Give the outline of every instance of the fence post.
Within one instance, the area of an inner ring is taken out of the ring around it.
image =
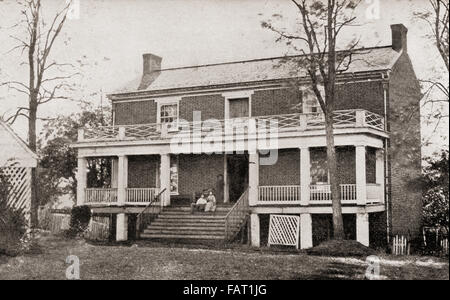
[[[366,125],[365,118],[365,111],[363,110],[357,110],[355,114],[356,123],[356,127],[364,127]]]

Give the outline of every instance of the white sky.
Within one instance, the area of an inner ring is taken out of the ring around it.
[[[91,94],[102,90],[106,93],[115,90],[142,73],[142,53],[153,53],[163,57],[163,67],[182,66],[259,58],[284,55],[287,51],[286,46],[274,43],[275,35],[260,25],[261,21],[265,20],[275,13],[281,13],[285,18],[288,25],[295,22],[295,9],[289,0],[152,0],[80,0],[80,18],[76,20],[69,20],[64,29],[64,35],[54,47],[53,58],[59,62],[77,63],[77,59],[87,64],[80,69],[83,73],[81,94],[92,102],[99,103],[100,96]],[[380,0],[380,12],[379,19],[369,19],[365,18],[368,5],[378,0],[363,0],[358,10],[359,22],[365,24],[341,35],[344,41],[348,41],[355,33],[361,37],[361,44],[367,47],[391,44],[390,24],[401,23],[408,27],[409,52],[418,78],[438,77],[444,71],[443,64],[431,42],[424,37],[428,29],[425,23],[419,21],[413,17],[413,12],[421,11],[427,8],[428,4],[427,0]],[[15,29],[7,28],[19,20],[20,13],[14,0],[0,0],[0,82],[12,79],[26,81],[27,76],[26,68],[18,66],[23,59],[18,51],[7,53],[16,43],[8,35],[16,33]],[[0,91],[0,115],[13,112],[20,103],[26,103],[27,99],[3,87]],[[40,116],[47,117],[73,112],[78,109],[75,104],[62,101],[44,105],[40,110]],[[448,144],[448,140],[443,140],[442,135],[448,138],[448,128],[442,126],[440,134],[433,135],[434,146],[424,150],[428,153]],[[64,0],[42,0],[45,10],[48,14],[57,7],[64,4]],[[26,137],[26,121],[22,119],[12,126],[22,137]],[[429,137],[429,128],[423,127],[424,135]]]

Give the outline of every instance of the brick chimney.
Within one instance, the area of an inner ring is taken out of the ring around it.
[[[147,54],[143,54],[143,75],[147,75],[155,71],[160,71],[161,69],[161,64],[162,58],[153,54],[149,53],[145,53]]]
[[[408,29],[402,24],[393,24],[391,25],[392,37],[392,48],[397,51],[404,50],[406,53],[407,49],[407,35]]]
[[[141,82],[138,88],[140,90],[148,88],[148,87],[159,75],[160,74],[162,58],[156,55],[149,53],[145,53],[147,54],[143,54],[143,72]]]

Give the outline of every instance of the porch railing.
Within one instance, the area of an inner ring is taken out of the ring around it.
[[[383,201],[384,197],[384,191],[382,190],[382,186],[379,184],[367,184],[366,189],[367,204],[368,203],[376,203],[385,202]]]
[[[127,188],[126,191],[126,203],[133,204],[142,204],[144,205],[150,202],[159,192],[159,188]]]
[[[136,217],[136,236],[138,236],[139,238],[141,232],[145,229],[145,227],[153,221],[155,217],[157,217],[159,213],[163,210],[163,206],[161,201],[161,197],[166,191],[165,187],[161,192],[157,193],[153,198],[151,198],[146,206]]]
[[[93,204],[102,203],[100,204],[109,203],[116,203],[118,199],[118,190],[115,188],[87,188],[85,191],[85,202],[88,204]]]
[[[331,202],[331,188],[329,184],[322,184],[318,185],[310,185],[310,202],[324,203],[325,202]],[[356,195],[356,184],[340,184],[340,196],[342,203],[356,203],[357,198]]]
[[[258,201],[262,204],[293,204],[300,203],[300,185],[285,185],[283,186],[259,186],[258,191],[259,189]]]
[[[228,213],[225,218],[225,240],[230,241],[238,234],[244,224],[248,216],[249,210],[249,203],[248,188],[241,196]]]
[[[238,131],[238,133],[247,134],[251,131],[260,132],[264,131],[269,132],[276,130],[281,131],[301,131],[313,129],[322,129],[326,125],[323,113],[307,113],[303,114],[297,113],[295,114],[289,114],[262,116],[221,120],[216,121],[186,122],[177,121],[168,127],[158,123],[99,127],[80,129],[78,137],[80,142],[85,141],[124,140],[140,140],[145,139],[156,140],[170,137],[174,133],[192,132],[201,128],[201,133],[210,135],[214,134],[227,135],[228,130]],[[336,128],[354,127],[366,127],[384,131],[384,118],[377,114],[365,110],[357,109],[353,110],[340,110],[334,112],[334,124]]]

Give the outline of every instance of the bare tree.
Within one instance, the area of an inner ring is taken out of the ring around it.
[[[299,14],[300,22],[298,31],[293,34],[289,33],[285,30],[280,30],[270,21],[263,22],[262,26],[271,30],[279,35],[278,41],[284,41],[301,55],[286,58],[287,61],[294,61],[297,66],[297,70],[306,70],[310,81],[310,86],[319,103],[325,119],[327,154],[327,162],[331,189],[334,239],[345,239],[339,186],[337,179],[337,166],[334,136],[334,121],[333,117],[335,106],[336,76],[348,69],[353,59],[353,53],[359,41],[352,41],[344,51],[337,51],[336,46],[339,34],[344,27],[353,25],[356,18],[353,13],[359,1],[347,0],[330,0],[326,2],[317,0],[291,0]]]
[[[18,43],[11,51],[21,51],[22,55],[26,55],[26,59],[21,65],[27,65],[28,71],[28,76],[27,80],[8,81],[0,85],[6,85],[11,89],[21,94],[25,94],[28,99],[28,104],[25,106],[18,107],[15,113],[9,117],[5,118],[7,122],[14,123],[18,117],[25,117],[28,121],[28,144],[31,150],[36,151],[37,145],[37,140],[36,125],[38,117],[38,107],[53,100],[62,99],[69,99],[65,93],[70,87],[66,80],[76,75],[76,73],[68,75],[59,75],[65,71],[61,69],[71,64],[64,64],[51,60],[51,53],[67,19],[67,15],[72,1],[68,1],[60,10],[56,12],[49,24],[44,19],[41,0],[26,0],[17,2],[22,8],[20,12],[22,17],[20,21],[12,27],[16,29],[22,29],[23,35],[19,34],[9,36]],[[36,170],[32,171],[32,200],[31,205],[32,209],[31,213],[32,225],[36,225],[37,218],[36,179]]]
[[[415,13],[416,17],[426,22],[429,26],[429,32],[426,36],[433,41],[444,63],[448,73],[443,77],[448,79],[449,65],[449,4],[448,0],[429,0],[430,9],[424,12],[419,12]],[[424,94],[423,106],[428,106],[430,110],[430,114],[426,118],[436,120],[435,130],[439,125],[441,118],[449,118],[448,111],[446,113],[442,105],[448,105],[449,101],[449,87],[442,81],[446,79],[439,78],[437,79],[429,78],[431,79],[422,79],[420,82],[426,86]]]

